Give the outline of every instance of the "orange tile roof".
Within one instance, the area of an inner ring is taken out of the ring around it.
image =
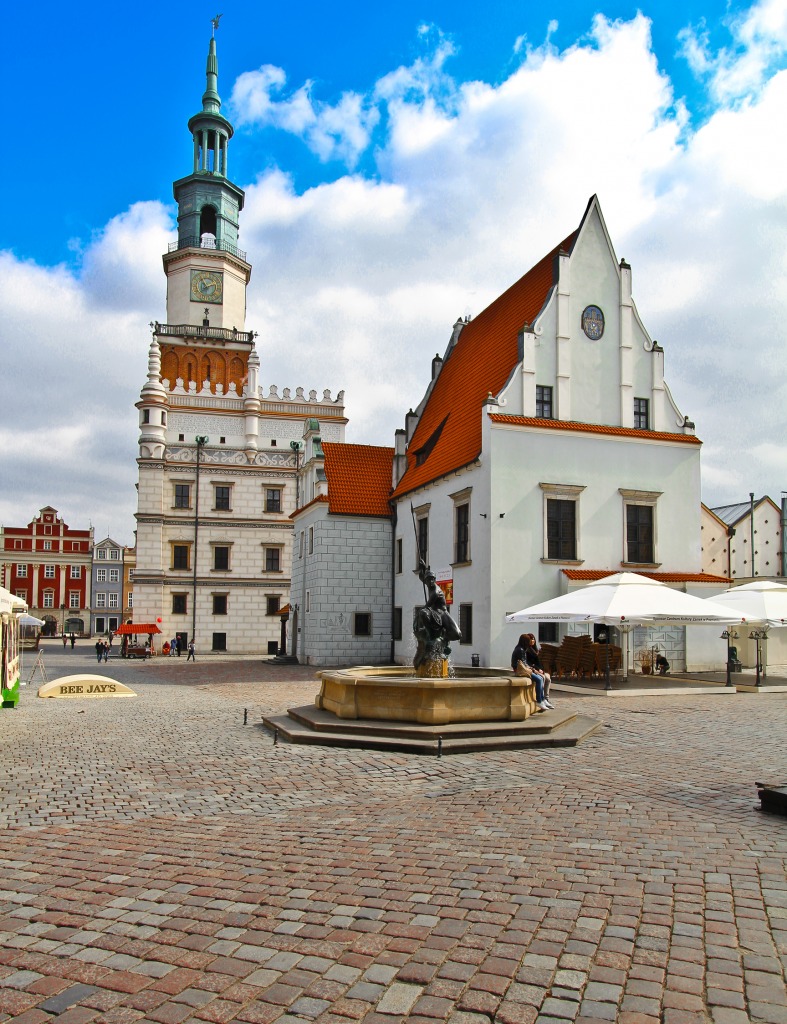
[[[663,440],[693,444],[703,444],[695,435],[638,429],[570,421],[549,420],[540,418],[492,413],[490,419],[497,423],[545,429],[553,429],[619,436],[640,437],[649,440]]]
[[[337,514],[367,516],[391,516],[391,511],[388,501],[391,491],[394,448],[367,445],[323,442],[322,447],[325,458],[324,466],[328,484],[329,513]]]
[[[481,453],[482,407],[489,393],[498,394],[509,378],[519,359],[518,337],[524,325],[534,321],[542,309],[556,278],[556,257],[561,248],[570,251],[576,236],[576,230],[543,258],[518,281],[463,327],[456,344],[444,362],[408,447],[408,466],[395,491],[397,497],[472,463]],[[444,426],[429,455],[420,466],[416,466],[416,452],[427,444],[444,421]]]
[[[698,583],[729,584],[731,580],[727,577],[702,572],[696,573],[661,572],[633,570],[638,574],[663,583]],[[563,569],[563,573],[569,580],[591,582],[619,573],[620,569],[609,570],[577,569]]]

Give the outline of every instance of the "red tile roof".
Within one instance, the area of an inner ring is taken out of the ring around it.
[[[458,340],[443,365],[408,448],[408,466],[395,491],[397,497],[472,463],[481,454],[482,407],[489,393],[497,395],[506,383],[519,360],[518,336],[525,324],[531,324],[542,310],[556,278],[556,256],[561,249],[570,250],[578,232],[574,232],[463,328]],[[416,452],[428,445],[444,421],[444,425],[428,456],[420,466],[416,465]]]
[[[696,573],[658,572],[634,570],[638,574],[663,583],[696,583],[729,584],[731,580],[727,577],[702,572]],[[592,582],[615,574],[621,571],[620,569],[609,570],[577,569],[563,569],[563,573],[569,579],[575,581]]]
[[[489,417],[493,422],[518,426],[552,429],[629,437],[639,437],[649,440],[662,440],[692,444],[703,444],[695,435],[628,428],[598,424],[591,424],[572,421],[549,420],[540,418],[492,413]]]
[[[325,458],[324,466],[328,484],[329,512],[335,514],[366,516],[391,516],[391,511],[388,501],[391,491],[394,448],[355,444],[323,442],[322,447]]]

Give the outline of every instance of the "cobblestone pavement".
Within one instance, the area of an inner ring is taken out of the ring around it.
[[[787,820],[757,812],[755,781],[787,781],[787,694],[617,699],[560,695],[560,704],[602,718],[607,726],[576,749],[480,753],[442,758],[278,744],[258,725],[262,715],[311,701],[316,688],[311,668],[279,668],[248,658],[94,663],[88,647],[46,653],[49,678],[87,668],[131,685],[140,696],[124,700],[37,700],[34,685],[25,689],[18,709],[0,711],[3,800],[0,810],[0,1019],[26,1024],[107,1024],[205,1022],[364,1024],[517,1024],[613,1021],[628,1024],[787,1022]]]

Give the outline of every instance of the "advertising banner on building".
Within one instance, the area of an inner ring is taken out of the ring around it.
[[[436,582],[443,592],[446,600],[446,604],[450,606],[453,602],[453,583],[452,570],[449,566],[448,568],[436,569],[435,572]]]

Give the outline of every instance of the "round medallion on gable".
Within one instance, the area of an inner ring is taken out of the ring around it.
[[[588,305],[584,310],[582,314],[581,321],[582,328],[587,337],[592,340],[598,340],[603,336],[605,323],[603,311],[597,305]]]

